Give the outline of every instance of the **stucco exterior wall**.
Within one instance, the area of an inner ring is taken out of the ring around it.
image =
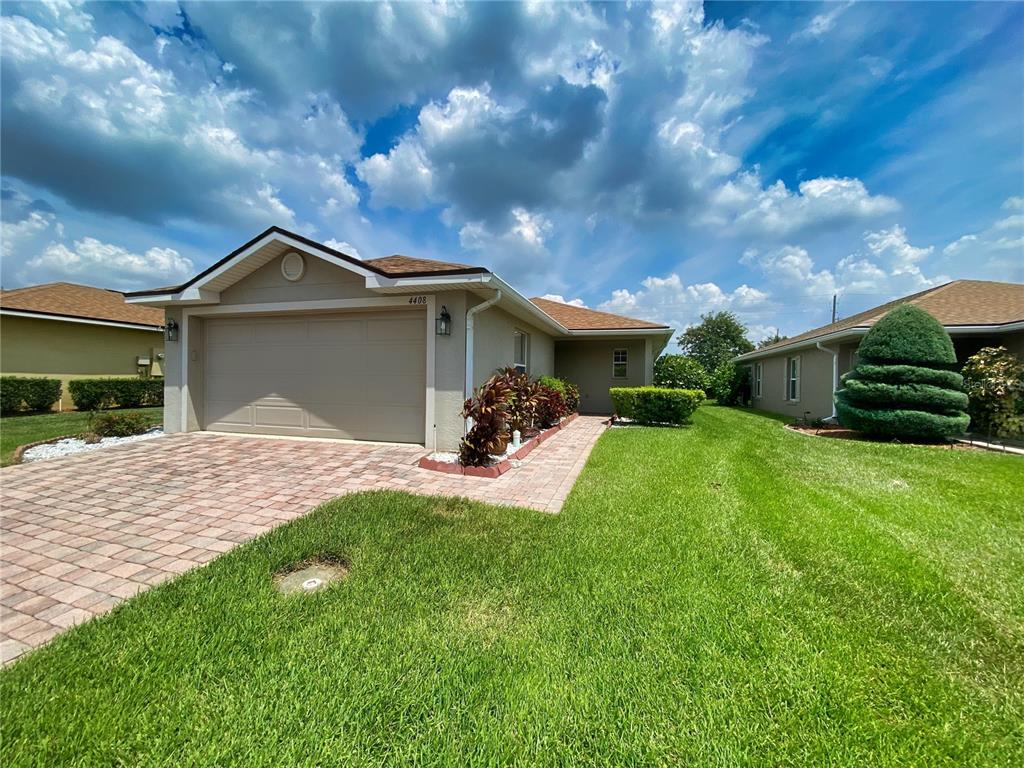
[[[762,393],[760,397],[752,397],[752,405],[758,409],[787,415],[793,418],[800,418],[807,414],[812,419],[822,419],[832,416],[833,404],[832,394],[833,370],[833,356],[829,353],[812,347],[799,349],[762,359]],[[797,401],[786,400],[786,357],[800,357],[800,395]],[[844,353],[847,363],[850,359],[849,351],[840,349],[840,374],[843,370]]]
[[[514,331],[519,330],[529,334],[528,361],[528,372],[531,376],[554,375],[554,340],[548,333],[495,307],[491,307],[475,315],[473,385],[478,386],[500,368],[512,365],[514,360]],[[469,295],[470,307],[481,302],[477,297]],[[464,322],[465,312],[462,316]]]
[[[651,361],[646,353],[647,344],[643,338],[626,340],[560,340],[555,343],[555,375],[578,385],[581,395],[580,411],[586,413],[611,414],[613,409],[609,389],[613,387],[629,387],[642,386],[650,382]],[[612,379],[613,353],[615,349],[627,349],[627,379]]]
[[[4,375],[41,376],[60,379],[62,383],[62,397],[59,407],[66,410],[74,407],[67,385],[71,379],[110,376],[131,377],[139,375],[137,356],[148,357],[154,364],[152,372],[159,376],[163,364],[157,358],[164,345],[162,332],[103,326],[52,320],[5,316],[0,323],[0,370]]]
[[[363,277],[343,268],[330,264],[315,256],[304,255],[305,269],[302,277],[297,281],[288,281],[281,272],[281,263],[283,256],[276,258],[221,292],[220,301],[221,305],[359,298],[379,298],[380,294],[367,290]]]
[[[465,334],[465,316],[468,293],[462,291],[436,293],[436,317],[444,305],[453,319],[451,335],[446,337],[435,336],[435,405],[434,418],[437,450],[445,451],[456,450],[464,432],[464,421],[460,415],[464,397],[466,339]]]

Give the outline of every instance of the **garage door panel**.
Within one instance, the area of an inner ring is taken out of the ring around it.
[[[234,403],[229,402],[206,400],[206,407],[211,419],[220,424],[242,426],[251,426],[253,422],[252,417],[252,406],[248,405],[238,406]]]
[[[276,435],[292,435],[411,442],[424,441],[425,359],[425,322],[422,312],[398,312],[207,320],[207,345],[204,384],[206,429]]]
[[[366,338],[366,320],[362,319],[348,320],[344,319],[329,319],[325,320],[314,320],[309,322],[308,338],[310,342],[326,344],[336,346],[354,342],[363,342]]]
[[[293,344],[306,343],[308,336],[308,324],[302,320],[291,322],[274,322],[260,323],[255,326],[254,339],[256,343],[265,343],[274,344],[278,343]]]
[[[254,336],[254,327],[250,325],[242,325],[235,323],[220,323],[215,325],[210,323],[206,330],[206,339],[208,345],[252,344]]]
[[[415,316],[408,318],[392,318],[370,319],[367,324],[367,340],[372,342],[422,340],[424,336],[424,320],[418,312]]]
[[[277,427],[304,427],[305,411],[300,407],[292,405],[288,406],[283,405],[279,406],[258,404],[255,407],[255,420],[254,425],[258,427],[266,426]]]

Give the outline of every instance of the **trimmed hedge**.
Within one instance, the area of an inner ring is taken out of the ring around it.
[[[926,311],[912,304],[903,304],[892,310],[874,325],[859,345],[858,354],[861,359],[875,363],[884,363],[919,365],[930,367],[942,365],[953,366],[956,362],[955,352],[951,339],[936,319]]]
[[[60,380],[41,377],[29,377],[1,376],[0,381],[0,412],[7,413],[13,413],[21,410],[36,411],[48,411],[61,398],[62,388]]]
[[[950,435],[961,434],[966,430],[970,417],[964,413],[950,415],[914,410],[895,409],[879,410],[862,409],[845,402],[839,410],[843,426],[875,435],[898,438],[907,437],[930,440],[941,440]]]
[[[947,369],[955,360],[953,346],[948,334],[938,321],[919,307],[904,304],[889,312],[865,336],[857,351],[862,362],[843,378],[843,388],[835,393],[836,412],[842,425],[873,435],[896,438],[936,440],[963,433],[969,424],[967,395],[962,392],[963,377]]]
[[[705,396],[702,391],[664,388],[647,386],[645,387],[613,388],[609,390],[617,417],[630,419],[641,424],[685,424],[704,400]]]
[[[71,380],[68,386],[76,407],[80,410],[95,410],[119,407],[130,408],[162,405],[164,385],[163,378],[100,378],[96,379],[79,379]]]
[[[867,363],[861,363],[856,367],[857,379],[873,381],[881,381],[897,384],[926,384],[949,389],[960,390],[964,384],[963,376],[955,371],[927,368],[919,366],[905,365],[875,365]]]
[[[954,414],[966,410],[968,403],[968,396],[962,392],[926,384],[892,384],[875,381],[867,381],[848,377],[844,382],[848,401],[864,406],[873,405],[886,405],[895,401],[908,408]]]

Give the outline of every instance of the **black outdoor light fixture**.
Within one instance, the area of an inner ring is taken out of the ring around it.
[[[451,336],[452,319],[445,305],[442,305],[441,311],[439,316],[436,320],[436,335],[443,336]]]
[[[178,341],[179,335],[179,324],[173,319],[168,319],[165,326],[165,339],[169,342],[174,342]]]

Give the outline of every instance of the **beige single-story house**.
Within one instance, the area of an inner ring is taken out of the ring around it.
[[[170,432],[199,430],[414,443],[436,450],[456,450],[467,426],[460,414],[464,400],[497,369],[514,365],[534,376],[555,375],[576,383],[581,389],[581,411],[610,414],[609,387],[650,384],[653,378],[653,362],[672,336],[670,327],[550,301],[526,298],[491,271],[482,267],[399,256],[362,260],[274,226],[181,285],[127,294],[128,303],[160,308],[166,313],[165,428]]]
[[[158,376],[162,373],[163,339],[163,314],[161,310],[125,303],[124,294],[115,291],[62,282],[0,291],[0,373],[6,375],[59,378],[62,382],[62,398],[57,407],[66,409],[74,407],[67,385],[71,379],[97,377]]]
[[[1024,284],[970,280],[957,280],[879,306],[737,357],[735,361],[750,367],[751,399],[755,408],[800,418],[823,419],[835,417],[833,393],[840,387],[840,377],[858,364],[856,350],[867,331],[890,310],[903,303],[912,303],[926,310],[940,321],[951,336],[960,365],[984,346],[1003,346],[1024,360]]]

